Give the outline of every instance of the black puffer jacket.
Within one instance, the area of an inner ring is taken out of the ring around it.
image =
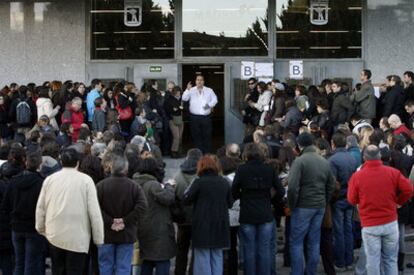
[[[342,91],[334,95],[334,97],[331,110],[331,120],[333,125],[335,126],[339,124],[342,124],[349,121],[354,112],[354,108],[350,100],[345,92]]]
[[[404,107],[404,92],[403,87],[399,85],[396,85],[392,87],[390,91],[387,91],[383,98],[381,102],[382,106],[382,117],[388,117],[392,114],[395,114],[401,117],[403,113]]]
[[[6,191],[1,208],[10,222],[12,231],[23,232],[32,233],[36,232],[35,225],[35,214],[37,201],[41,190],[44,178],[37,172],[25,170],[21,173],[11,178],[9,182],[9,185]]]
[[[9,183],[11,178],[16,175],[23,171],[23,168],[19,166],[14,166],[7,162],[0,167],[0,201],[2,202]],[[3,210],[0,210],[0,251],[11,250],[12,248],[11,233],[11,229],[9,221],[6,214]]]

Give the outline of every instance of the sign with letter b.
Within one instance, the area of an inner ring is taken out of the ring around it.
[[[303,61],[301,60],[293,60],[289,62],[289,78],[291,79],[295,79],[302,80],[303,78]]]

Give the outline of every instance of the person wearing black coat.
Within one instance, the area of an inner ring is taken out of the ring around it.
[[[184,128],[182,113],[183,108],[181,104],[181,92],[182,92],[180,87],[177,86],[173,88],[173,94],[167,95],[164,103],[164,107],[169,128],[173,137],[172,141],[171,150],[171,158],[178,158],[179,149],[180,149],[182,141],[182,137]]]
[[[42,161],[42,158],[39,152],[28,154],[27,161],[27,169],[10,179],[1,207],[2,211],[10,221],[12,233],[12,240],[14,248],[16,265],[15,268],[15,274],[31,274],[36,275],[44,274],[44,268],[46,241],[43,236],[37,233],[35,226],[35,214],[37,202],[42,186],[44,179],[37,171]]]
[[[386,116],[387,117],[388,117],[393,114],[400,116],[398,117],[402,117],[404,110],[404,90],[402,86],[401,85],[401,81],[399,77],[397,76],[392,76],[390,82],[391,89],[385,93],[383,97],[381,102],[382,106],[382,117]]]
[[[0,167],[0,202],[2,202],[11,178],[24,170],[25,154],[23,147],[12,147],[9,153],[8,161]],[[13,249],[11,237],[11,229],[9,219],[6,217],[8,216],[4,211],[0,209],[0,269],[3,273],[3,275],[12,275],[12,261]]]
[[[257,144],[251,143],[246,145],[243,155],[243,159],[248,162],[238,167],[232,186],[232,192],[234,199],[240,199],[240,225],[241,241],[244,253],[244,274],[253,274],[270,275],[272,263],[271,246],[272,234],[275,224],[271,206],[272,202],[272,197],[271,193],[275,191],[274,201],[281,201],[285,194],[285,190],[282,186],[277,173],[272,166],[264,163],[264,156]]]
[[[333,88],[334,97],[331,109],[330,115],[333,127],[334,126],[336,126],[350,121],[350,119],[354,112],[354,107],[351,102],[346,92],[347,91],[343,91],[341,85],[334,83]]]
[[[210,154],[200,159],[198,163],[197,175],[200,176],[191,185],[184,195],[183,204],[193,204],[192,225],[192,245],[194,249],[194,274],[201,275],[223,274],[223,249],[230,247],[230,230],[228,209],[232,207],[233,203],[229,182],[219,175],[220,171],[218,160],[214,159]]]

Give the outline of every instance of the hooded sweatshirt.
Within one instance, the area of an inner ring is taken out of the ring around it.
[[[11,222],[11,227],[14,232],[21,232],[32,233],[36,232],[35,227],[35,214],[36,206],[44,178],[39,173],[27,170],[25,170],[16,176],[11,178],[9,184],[8,188],[5,194],[2,206],[4,213],[8,214]]]

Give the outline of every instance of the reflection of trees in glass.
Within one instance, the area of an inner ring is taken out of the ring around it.
[[[277,56],[284,58],[352,58],[361,57],[362,50],[355,47],[361,47],[361,10],[355,9],[348,9],[348,7],[362,7],[362,0],[336,1],[333,0],[329,1],[329,20],[327,25],[318,26],[310,24],[309,6],[309,0],[289,0],[286,6],[282,6],[282,10],[278,16],[278,21],[277,28],[278,34],[277,43],[278,48]],[[333,47],[341,47],[338,49]]]
[[[168,3],[170,10],[166,10],[161,7],[160,1],[147,0],[143,0],[142,21],[142,25],[138,27],[128,27],[124,25],[124,17],[123,13],[124,5],[124,0],[110,1],[106,1],[94,0],[93,10],[117,10],[120,12],[114,13],[102,13],[92,14],[92,39],[93,43],[92,56],[97,59],[122,59],[165,58],[173,58],[174,54],[174,5],[173,0],[169,0]],[[95,51],[95,48],[110,48],[110,51]],[[94,32],[103,32],[104,34],[93,35]],[[161,48],[171,48],[169,49],[159,49]]]
[[[183,32],[183,38],[184,48],[183,52],[184,56],[212,56],[216,55],[223,56],[262,56],[268,54],[267,48],[268,46],[268,35],[267,31],[268,25],[268,12],[266,8],[266,12],[263,17],[257,17],[246,29],[245,33],[240,35],[240,37],[234,37],[226,36],[226,31],[221,31],[218,35],[208,34],[205,32]],[[201,48],[204,50],[193,50],[190,48]],[[237,17],[232,17],[231,20],[237,20]]]

